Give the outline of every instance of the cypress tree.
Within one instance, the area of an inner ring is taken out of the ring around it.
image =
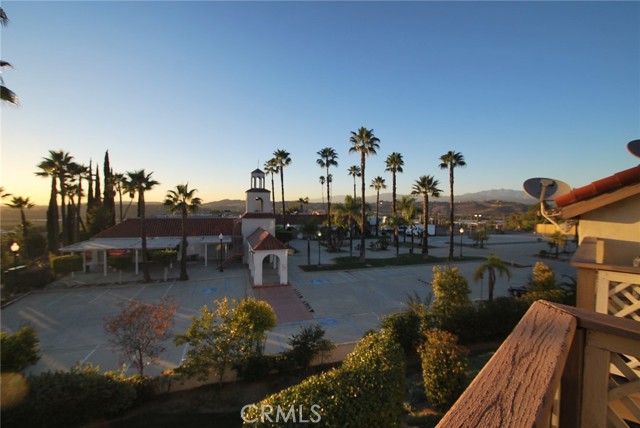
[[[103,169],[104,169],[104,180],[103,203],[103,207],[108,226],[111,226],[115,225],[115,194],[113,178],[113,172],[110,166],[109,154],[108,149],[105,154]]]

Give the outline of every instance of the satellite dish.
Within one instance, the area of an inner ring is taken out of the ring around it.
[[[627,148],[629,152],[633,155],[637,157],[640,157],[640,139],[630,141],[627,145]]]
[[[568,193],[572,190],[569,185],[559,180],[544,178],[532,178],[525,181],[523,184],[524,191],[530,196],[540,201],[551,200],[558,196]]]

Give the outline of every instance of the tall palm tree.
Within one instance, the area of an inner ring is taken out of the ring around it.
[[[23,252],[27,258],[29,257],[28,244],[28,232],[29,224],[26,218],[25,209],[30,209],[36,205],[31,202],[29,197],[24,198],[19,196],[15,196],[11,198],[11,202],[6,204],[8,207],[20,210],[22,230],[22,246]]]
[[[439,158],[441,162],[439,166],[442,169],[449,169],[450,199],[450,212],[449,225],[450,237],[449,256],[449,260],[453,261],[454,241],[454,169],[458,167],[464,167],[466,164],[464,157],[460,152],[449,151]]]
[[[140,221],[142,256],[142,264],[144,280],[146,283],[151,281],[148,262],[147,247],[147,237],[145,215],[145,199],[144,194],[160,183],[152,179],[153,171],[147,174],[144,169],[128,172],[127,173],[128,179],[133,190],[134,188],[138,195],[138,210]]]
[[[7,102],[16,105],[20,103],[16,94],[5,86],[2,78],[0,75],[0,99]],[[4,26],[8,25],[9,21],[8,17],[2,8],[0,8],[0,25],[4,27]],[[13,67],[10,63],[6,61],[0,60],[0,68],[9,67]]]
[[[379,138],[375,137],[373,130],[361,127],[356,131],[351,131],[350,143],[351,142],[353,146],[349,149],[349,153],[360,153],[361,182],[362,216],[360,254],[360,261],[365,261],[365,228],[366,216],[365,191],[366,187],[365,182],[365,177],[366,157],[377,154],[377,149],[379,149]]]
[[[35,174],[41,177],[51,177],[51,188],[49,204],[47,212],[47,220],[48,242],[49,251],[56,252],[59,246],[60,227],[59,222],[57,197],[60,193],[62,208],[61,210],[63,246],[68,242],[66,230],[66,189],[67,169],[73,158],[68,152],[49,150],[49,157],[42,160],[37,166],[40,169]]]
[[[385,179],[380,176],[376,176],[371,182],[370,186],[376,190],[376,212],[375,216],[376,220],[376,236],[378,236],[379,228],[379,217],[380,195],[380,190],[388,188],[386,187]]]
[[[319,178],[319,181],[321,185],[322,205],[322,209],[325,210],[325,205],[324,190],[324,186],[326,181],[325,176],[321,175]]]
[[[328,225],[327,234],[328,232],[327,241],[331,248],[331,235],[332,231],[331,222],[331,192],[330,194],[331,180],[330,167],[338,167],[338,155],[334,148],[326,147],[316,153],[319,157],[316,161],[319,166],[325,169],[326,173],[325,177],[326,181],[327,203],[327,219]]]
[[[122,197],[123,193],[127,191],[128,183],[127,179],[125,175],[121,173],[115,173],[112,178],[114,187],[114,189],[118,195],[119,199],[119,222],[122,223],[124,219],[123,214],[123,204]]]
[[[356,190],[356,186],[357,182],[356,179],[357,177],[361,177],[361,169],[358,165],[353,165],[349,167],[348,171],[348,175],[353,177],[353,199],[356,199],[357,195]]]
[[[273,154],[277,165],[279,170],[281,183],[282,207],[282,222],[283,226],[286,223],[285,218],[285,206],[284,183],[284,168],[290,165],[292,161],[290,157],[290,153],[283,149],[277,149]]]
[[[504,274],[509,280],[511,277],[511,273],[506,263],[494,254],[492,254],[488,257],[486,262],[478,266],[474,272],[474,281],[483,280],[485,272],[488,272],[488,299],[492,301],[496,279],[496,272],[501,278]]]
[[[404,163],[402,155],[396,151],[387,156],[385,163],[386,167],[385,172],[392,172],[392,218],[396,220],[394,228],[394,238],[396,249],[396,257],[399,253],[398,225],[397,218],[398,218],[396,202],[396,191],[397,193],[396,177],[397,173],[402,173]]]
[[[75,216],[71,222],[73,223],[72,237],[73,243],[78,241],[80,234],[80,228],[81,224],[86,231],[86,227],[82,221],[81,211],[82,201],[82,197],[85,196],[84,190],[82,186],[82,180],[88,180],[91,173],[90,168],[83,164],[79,164],[73,161],[68,167],[68,171],[72,185],[73,192],[69,192],[70,198],[76,197],[77,201],[73,204],[74,208],[73,213],[67,213],[71,216]]]
[[[271,195],[273,199],[272,204],[273,215],[275,218],[276,214],[275,193],[274,180],[274,175],[279,173],[279,168],[276,160],[277,159],[273,158],[264,163],[265,173],[271,175]]]
[[[429,196],[436,198],[440,196],[441,191],[438,187],[439,181],[431,175],[424,175],[414,182],[412,194],[415,195],[422,195],[423,201],[422,200],[423,210],[423,215],[422,248],[422,254],[425,259],[428,255],[428,233],[427,229],[428,225],[429,201]]]
[[[194,195],[197,189],[189,189],[187,184],[176,185],[176,188],[168,191],[165,198],[164,205],[171,213],[179,213],[181,216],[181,231],[182,235],[181,252],[181,257],[180,264],[181,268],[179,280],[184,281],[189,279],[187,272],[187,237],[186,222],[188,213],[194,213],[202,204],[202,200]]]

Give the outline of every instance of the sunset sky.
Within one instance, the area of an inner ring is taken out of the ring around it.
[[[1,185],[9,192],[46,205],[50,181],[35,176],[36,166],[50,150],[66,150],[80,163],[101,163],[107,149],[115,173],[145,168],[162,184],[146,198],[160,202],[167,190],[187,181],[205,202],[226,199],[244,199],[252,169],[263,166],[277,148],[291,152],[292,164],[285,171],[286,199],[322,198],[316,152],[329,145],[339,152],[339,167],[334,170],[334,195],[350,194],[353,183],[346,170],[360,161],[358,155],[348,155],[350,132],[362,126],[372,128],[381,141],[378,155],[367,159],[367,184],[379,174],[391,184],[391,175],[384,172],[384,160],[391,151],[404,154],[405,172],[398,176],[398,192],[406,195],[419,175],[434,174],[448,192],[448,174],[438,168],[439,156],[450,150],[461,152],[469,166],[456,172],[456,194],[501,188],[520,189],[525,179],[538,176],[558,178],[575,188],[639,164],[625,149],[627,142],[640,137],[640,2],[167,2],[163,1],[109,2],[2,1],[2,6],[12,22],[2,29],[1,58],[15,67],[3,70],[4,84],[18,94],[21,106],[1,105]]]

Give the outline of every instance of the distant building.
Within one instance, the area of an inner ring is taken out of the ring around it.
[[[192,215],[188,217],[185,224],[187,233],[187,257],[196,261],[203,261],[206,267],[211,261],[215,269],[220,265],[227,266],[239,260],[248,265],[255,285],[263,285],[263,277],[265,261],[269,262],[268,266],[274,269],[278,277],[278,284],[288,284],[288,251],[286,246],[275,237],[275,217],[273,216],[269,190],[265,189],[265,173],[257,168],[251,174],[251,188],[246,191],[246,212],[239,217],[219,217],[211,215]],[[107,260],[110,253],[123,252],[131,254],[135,264],[136,274],[141,258],[140,218],[126,220],[96,235],[90,239],[59,249],[65,253],[80,253],[83,257],[85,270],[109,272]],[[145,219],[147,234],[147,250],[178,249],[182,241],[181,216],[157,216]]]

